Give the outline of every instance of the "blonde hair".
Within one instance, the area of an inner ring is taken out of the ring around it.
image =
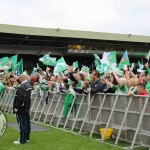
[[[127,83],[126,79],[122,77],[121,79],[120,77],[120,79],[125,86],[127,85]]]
[[[137,86],[138,83],[138,79],[136,78],[132,78],[130,79],[134,86]]]

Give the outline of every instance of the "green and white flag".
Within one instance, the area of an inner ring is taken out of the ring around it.
[[[96,70],[101,73],[105,72],[104,71],[104,69],[102,65],[101,66],[101,61],[98,55],[97,54],[93,54],[94,56],[94,65],[96,66]]]
[[[82,66],[82,69],[81,67],[82,72],[89,71],[90,68],[86,67],[88,66]]]
[[[144,66],[141,64],[139,60],[138,59],[138,63],[139,69],[141,69],[142,70]]]
[[[0,59],[0,70],[6,70],[10,68],[7,66],[8,62],[8,57],[4,57]]]
[[[107,69],[106,72],[110,73],[115,72],[120,76],[123,76],[123,71],[122,71],[116,67],[110,64]]]
[[[17,63],[18,55],[19,54],[15,55],[9,58],[7,66],[9,66],[10,69],[14,70],[15,66],[17,66]]]
[[[21,58],[20,62],[18,62],[16,70],[17,70],[17,75],[20,76],[23,72],[23,62]]]
[[[98,55],[97,54],[93,54],[95,59],[94,61],[95,65],[95,66],[100,65],[101,65],[101,61]]]
[[[78,62],[79,61],[77,61],[73,63],[73,70],[77,69],[78,67],[79,69]]]
[[[128,53],[129,52],[125,51],[119,64],[118,68],[121,69],[122,69],[124,65],[129,66],[130,66],[130,62],[128,57]]]
[[[50,89],[48,85],[48,84],[45,79],[42,79],[39,84],[40,89],[43,91],[48,91]]]
[[[4,57],[0,59],[0,66],[7,66],[9,58],[8,60],[8,57]]]
[[[110,63],[106,60],[105,59],[101,59],[101,67],[102,67],[104,72],[102,73],[105,73]],[[112,64],[110,65],[115,66],[117,64]]]
[[[110,62],[112,64],[116,64],[117,60],[116,62],[116,51],[112,51],[110,52],[104,52],[103,55],[102,59],[108,61],[110,65]]]
[[[97,71],[101,73],[104,73],[104,69],[102,65],[97,65],[96,68]]]
[[[37,62],[37,69],[41,68],[39,66]]]
[[[32,77],[36,72],[37,74],[37,68],[34,67],[32,72],[31,75]]]
[[[150,49],[147,55],[146,54],[146,58],[149,62],[150,54]]]
[[[98,71],[101,73],[105,73],[106,72],[109,65],[111,64],[112,66],[116,66],[116,51],[111,51],[113,52],[104,52],[101,60],[100,61],[100,65],[97,66],[96,69]]]
[[[56,58],[52,57],[49,56],[49,54],[45,54],[47,55],[44,55],[44,59],[43,63],[44,65],[55,66],[56,62]]]
[[[42,57],[40,59],[39,57],[39,61],[43,62],[44,65],[55,66],[56,62],[56,58],[54,57],[50,57],[50,53],[46,54]]]
[[[69,67],[66,63],[63,57],[60,58],[60,59],[56,61],[56,64],[54,68],[54,75],[58,75],[60,73],[64,71]]]
[[[143,70],[144,67],[145,66],[141,64],[139,60],[138,59],[138,63],[139,69],[137,69],[137,72],[145,72],[147,70]]]
[[[39,61],[44,62],[44,56],[40,58],[39,57]]]

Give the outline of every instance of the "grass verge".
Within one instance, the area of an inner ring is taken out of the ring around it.
[[[25,144],[23,144],[17,145],[13,144],[13,141],[18,139],[19,137],[19,132],[9,127],[8,128],[5,134],[0,140],[0,149],[3,150],[10,150],[8,149],[15,150],[59,150],[95,150],[99,149],[104,150],[121,150],[121,148],[115,147],[110,145],[86,138],[83,137],[72,133],[67,132],[57,129],[45,126],[46,127],[51,129],[50,131],[40,132],[32,132],[31,135],[31,141]],[[7,115],[8,122],[14,122],[16,121],[15,117]],[[148,148],[136,148],[136,150],[148,150]]]

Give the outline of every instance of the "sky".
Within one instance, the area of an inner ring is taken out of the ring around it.
[[[5,24],[26,26],[48,28],[56,28],[74,30],[79,30],[99,32],[118,33],[124,34],[141,35],[146,35],[150,36],[150,0],[0,0],[0,24]]]

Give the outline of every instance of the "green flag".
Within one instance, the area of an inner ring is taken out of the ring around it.
[[[147,55],[146,54],[146,58],[149,62],[150,54],[150,49]]]
[[[60,63],[66,64],[66,63],[63,57],[60,58],[60,59],[56,61],[56,65]]]
[[[106,63],[108,60],[109,64],[112,63],[116,64],[117,60],[116,62],[116,51],[112,51],[110,52],[104,52],[103,55],[102,59],[105,60],[106,60]]]
[[[120,76],[123,76],[123,71],[122,71],[116,67],[111,64],[109,64],[109,66],[107,68],[106,72],[110,73],[115,72]]]
[[[4,57],[0,59],[0,66],[7,66],[9,58],[8,60],[8,57]]]
[[[17,75],[20,76],[23,72],[23,65],[22,58],[19,63],[18,61],[16,68],[15,67],[13,71],[15,71],[13,72],[17,71]]]
[[[37,72],[37,68],[34,67],[32,72],[31,75],[32,76]]]
[[[78,63],[78,61],[77,61],[73,63],[73,67],[75,71],[76,68],[79,68]]]
[[[97,71],[101,73],[104,73],[104,69],[102,65],[97,65],[96,68]]]
[[[93,54],[95,59],[94,61],[95,65],[95,66],[100,65],[101,65],[101,62],[99,56],[97,54]]]
[[[112,63],[116,63],[117,62],[116,59],[116,51],[111,51],[109,55],[108,56],[109,62]]]
[[[19,63],[19,69],[18,67],[20,75],[23,73],[23,63],[22,58]]]
[[[40,58],[39,57],[39,61],[44,62],[44,56]]]
[[[50,54],[49,53],[44,55],[44,59],[43,63],[44,65],[55,66],[56,60],[56,58],[54,57],[50,57]]]
[[[37,69],[41,68],[39,66],[37,62]]]
[[[139,69],[143,69],[144,66],[141,64],[139,60],[138,59],[138,63]]]
[[[95,70],[97,70],[101,73],[105,73],[107,69],[110,64],[113,66],[116,66],[116,51],[112,51],[110,52],[104,52],[101,61],[100,59],[101,64],[97,67],[96,66],[97,69]]]
[[[45,79],[42,79],[39,84],[41,90],[44,91],[48,91],[50,89],[48,85],[48,84]]]
[[[9,66],[10,69],[14,69],[14,66],[18,66],[17,65],[18,54],[16,55],[15,55],[9,58],[7,66]]]
[[[82,66],[81,70],[84,72],[85,71],[89,71],[90,68],[86,67],[87,66]]]
[[[64,71],[68,68],[68,66],[65,61],[63,57],[60,58],[60,59],[56,61],[56,64],[54,68],[54,75],[58,75],[60,73]]]
[[[2,91],[3,91],[4,87],[3,83],[1,81],[0,84],[0,95]]]
[[[128,57],[128,53],[129,52],[125,51],[121,60],[118,67],[120,69],[122,69],[124,65],[129,66],[130,64],[130,62]]]
[[[50,53],[46,54],[42,57],[38,59],[40,60],[39,61],[43,62],[44,65],[55,66],[56,60],[56,58],[54,57],[50,57]]]

